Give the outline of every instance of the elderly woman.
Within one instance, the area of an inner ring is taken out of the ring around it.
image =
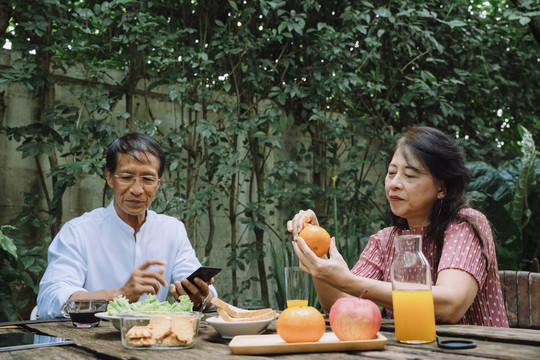
[[[385,190],[392,214],[393,226],[383,229],[371,236],[357,263],[350,271],[335,245],[336,239],[332,238],[328,258],[325,254],[320,258],[310,251],[304,240],[297,236],[303,226],[304,216],[309,216],[311,224],[319,225],[313,210],[301,211],[286,225],[294,237],[293,246],[303,271],[311,273],[322,309],[327,313],[334,302],[341,297],[358,296],[366,289],[370,290],[364,296],[387,309],[387,314],[392,317],[392,291],[390,271],[394,253],[394,237],[398,235],[422,234],[422,250],[430,265],[432,272],[435,315],[437,322],[503,327],[508,326],[499,277],[494,241],[489,222],[484,215],[468,206],[465,191],[470,177],[463,154],[455,140],[437,129],[426,127],[419,127],[408,130],[397,142],[392,153],[385,180]]]

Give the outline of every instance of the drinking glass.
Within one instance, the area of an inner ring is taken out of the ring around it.
[[[309,275],[303,271],[298,267],[285,267],[285,285],[286,291],[287,307],[302,306],[308,306],[309,290]]]
[[[62,311],[66,317],[70,317],[74,326],[78,328],[90,328],[98,326],[101,319],[95,316],[95,313],[107,311],[108,300],[68,300],[64,305]]]

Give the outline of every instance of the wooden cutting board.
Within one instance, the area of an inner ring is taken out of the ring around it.
[[[348,341],[340,341],[333,332],[326,332],[318,342],[296,343],[288,343],[281,339],[278,334],[260,335],[241,335],[233,337],[229,345],[233,354],[241,354],[245,355],[264,354],[291,353],[320,352],[343,351],[383,349],[387,341],[386,337],[377,332],[377,338],[370,340]]]

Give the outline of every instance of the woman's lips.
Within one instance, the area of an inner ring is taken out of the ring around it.
[[[390,200],[391,202],[395,202],[403,200],[403,199],[398,196],[390,196]]]

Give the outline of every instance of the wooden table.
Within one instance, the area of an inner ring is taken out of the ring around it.
[[[204,321],[201,322],[198,339],[192,348],[181,350],[131,350],[122,346],[119,332],[107,321],[102,321],[99,327],[88,329],[75,329],[70,322],[28,322],[13,328],[0,328],[0,332],[13,331],[25,331],[73,339],[76,345],[48,347],[7,352],[0,352],[0,359],[64,359],[68,360],[91,359],[152,359],[175,358],[201,360],[214,359],[219,360],[242,359],[266,359],[271,358],[287,360],[314,359],[353,359],[359,357],[365,357],[375,359],[471,359],[540,359],[540,330],[516,329],[506,329],[458,325],[437,325],[437,333],[441,340],[450,338],[473,339],[477,345],[476,349],[452,350],[438,348],[436,343],[417,345],[409,345],[401,344],[396,340],[392,321],[384,320],[380,331],[388,340],[384,350],[367,351],[263,355],[233,355],[228,346],[229,340],[222,339],[214,329]],[[272,322],[266,333],[275,333],[275,321]],[[205,314],[206,318],[215,314]]]

